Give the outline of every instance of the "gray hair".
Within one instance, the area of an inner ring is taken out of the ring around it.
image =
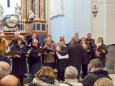
[[[0,78],[1,78],[9,74],[10,72],[10,66],[7,62],[1,61],[0,62]]]
[[[94,84],[94,86],[114,86],[113,82],[111,82],[113,81],[107,78],[101,78],[97,80]]]
[[[78,74],[78,70],[74,67],[72,66],[68,66],[65,70],[65,78],[68,79],[73,79],[77,78]]]
[[[96,68],[103,68],[103,66],[99,59],[94,59],[90,61],[89,65],[94,66]]]

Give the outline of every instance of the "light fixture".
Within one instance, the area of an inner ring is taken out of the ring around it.
[[[93,0],[92,7],[92,13],[94,17],[94,19],[97,15],[98,11],[98,7],[97,0]]]

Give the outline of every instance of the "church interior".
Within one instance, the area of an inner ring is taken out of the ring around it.
[[[105,65],[104,69],[107,70],[114,83],[115,83],[115,74],[114,76],[115,70],[115,42],[114,38],[115,30],[115,1],[113,0],[0,0],[0,41],[3,35],[5,35],[5,40],[9,41],[8,42],[8,46],[10,45],[10,49],[12,45],[11,46],[10,44],[12,40],[15,36],[16,33],[18,33],[26,39],[27,37],[36,35],[37,42],[42,43],[47,40],[47,36],[51,35],[51,42],[53,39],[53,44],[56,46],[63,35],[64,39],[65,44],[69,44],[76,33],[79,40],[82,40],[82,38],[87,38],[88,34],[90,33],[95,45],[98,43],[99,39],[102,38],[103,44],[106,45],[106,49],[107,49]],[[7,48],[6,45],[3,45],[1,41],[0,43],[0,51],[3,48]],[[54,67],[54,71],[57,71],[56,67],[55,69]],[[58,85],[61,86],[67,86],[65,85]],[[5,52],[6,53],[5,49],[2,50]],[[97,44],[96,48],[99,46]],[[10,61],[13,62],[13,59]],[[89,86],[87,85],[83,85],[84,86]],[[96,54],[96,50],[95,48],[95,52]],[[29,77],[29,73],[27,76]],[[73,86],[75,85],[71,85],[69,86]],[[30,46],[29,43],[28,46]],[[42,46],[42,44],[39,45]],[[26,83],[25,86],[27,85],[28,86]],[[79,85],[79,86],[83,86],[81,85]],[[1,46],[4,46],[6,46],[2,47]],[[13,53],[15,52],[10,52]],[[50,85],[53,86],[55,85]]]

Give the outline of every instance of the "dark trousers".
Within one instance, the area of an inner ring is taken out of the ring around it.
[[[66,71],[62,70],[58,70],[58,80],[64,80],[64,72]]]
[[[88,69],[88,64],[82,64],[82,78],[83,78],[87,75]]]

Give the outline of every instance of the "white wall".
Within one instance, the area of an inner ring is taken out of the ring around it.
[[[64,16],[60,16],[52,19],[50,23],[51,24],[50,27],[51,28],[50,31],[51,29],[50,33],[52,36],[54,41],[57,42],[59,41],[59,36],[63,34],[65,37],[66,41],[68,41],[69,42],[74,33],[74,27],[75,29],[74,24],[74,0],[64,0]]]
[[[106,11],[107,17],[107,24],[106,22],[107,26],[107,34],[106,32],[107,36],[106,34],[107,38],[107,41],[106,39],[107,44],[115,44],[115,0],[110,0],[106,2],[107,6],[107,13]]]
[[[105,44],[106,42],[106,0],[97,0],[98,6],[98,13],[96,17],[94,18],[92,15],[92,30],[93,38],[95,38],[96,43],[98,38],[99,37],[103,37],[104,39]]]
[[[76,24],[76,30],[78,31],[80,38],[82,37],[86,37],[87,33],[91,33],[91,0],[76,0],[76,21],[75,26]]]
[[[90,11],[91,1],[89,0],[64,0],[64,16],[60,16],[51,20],[50,25],[50,33],[52,36],[54,41],[57,42],[59,41],[59,36],[63,34],[64,35],[67,42],[69,42],[71,38],[74,34],[74,33],[78,32],[81,39],[82,36],[86,36],[87,33],[91,32],[91,9]]]
[[[92,16],[92,32],[93,36],[97,42],[98,37],[100,37],[100,36],[104,38],[104,41],[106,45],[115,44],[114,36],[115,38],[114,33],[115,35],[115,0],[98,0],[98,3],[99,11],[96,18],[93,18]]]

